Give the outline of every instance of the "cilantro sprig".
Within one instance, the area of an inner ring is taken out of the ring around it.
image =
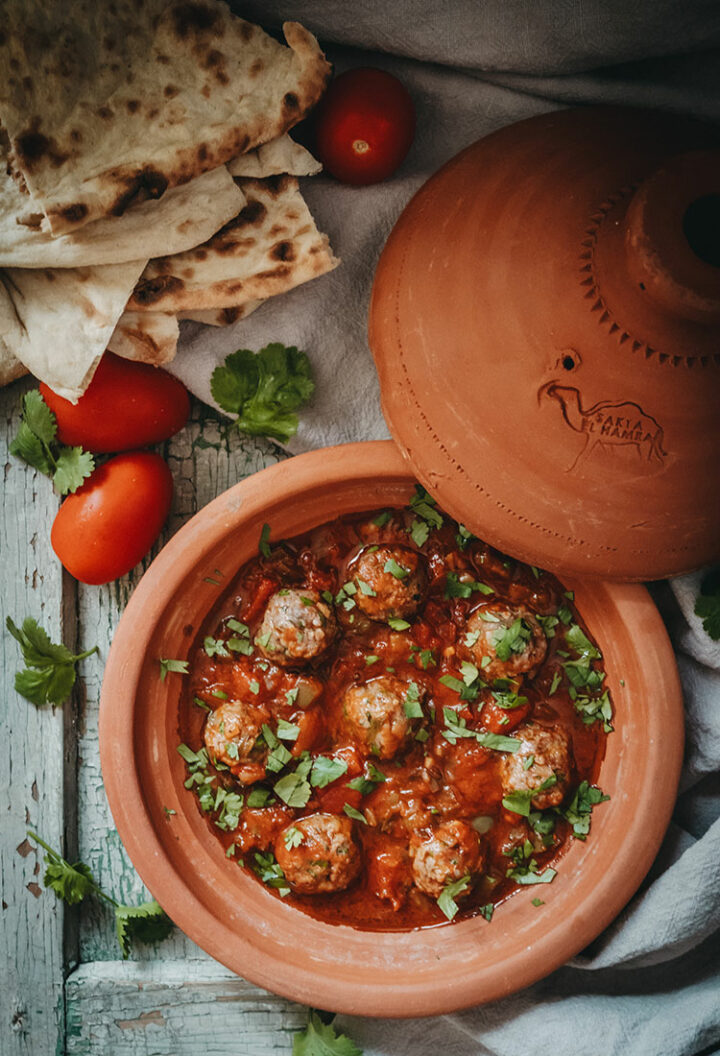
[[[706,575],[701,582],[700,593],[695,602],[694,613],[702,619],[704,629],[710,638],[716,641],[720,640],[720,568],[716,568]]]
[[[79,446],[72,447],[61,445],[57,440],[57,423],[55,415],[46,404],[39,390],[33,389],[23,396],[21,423],[17,434],[9,447],[9,452],[52,479],[56,492],[61,495],[76,491],[95,468],[94,457]]]
[[[335,1016],[330,1014],[330,1020],[326,1023],[320,1015],[326,1015],[310,1008],[308,1025],[305,1030],[298,1033],[294,1036],[293,1043],[292,1056],[363,1056],[363,1052],[344,1034],[338,1034],[331,1024]]]
[[[33,618],[27,617],[20,628],[7,616],[6,627],[20,645],[26,668],[15,675],[15,689],[22,696],[37,706],[64,703],[69,697],[76,680],[76,664],[99,650],[97,646],[75,655],[63,644],[52,643],[48,635]]]
[[[46,869],[43,880],[44,886],[52,889],[58,898],[70,905],[78,904],[90,895],[114,907],[117,939],[124,959],[128,958],[134,941],[148,943],[160,941],[168,936],[174,926],[155,899],[133,906],[120,903],[100,888],[88,866],[81,862],[71,864],[34,832],[28,830],[28,836],[45,851],[45,860]]]
[[[287,347],[280,343],[270,343],[256,353],[246,349],[240,349],[226,357],[224,364],[214,370],[211,379],[211,392],[214,399],[223,410],[237,417],[234,425],[241,431],[252,436],[267,436],[285,443],[297,432],[299,421],[296,410],[310,399],[315,388],[310,362],[306,353],[293,346]]]

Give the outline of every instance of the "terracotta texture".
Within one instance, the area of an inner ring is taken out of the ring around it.
[[[612,108],[587,108],[544,115],[510,126],[472,145],[443,168],[415,196],[393,230],[378,266],[370,312],[370,342],[379,371],[385,415],[392,433],[425,486],[453,516],[512,555],[555,571],[622,579],[650,579],[686,571],[720,557],[720,493],[718,489],[720,384],[720,154],[717,133],[696,123],[656,113]]]
[[[100,747],[104,783],[119,833],[141,877],[176,923],[211,955],[256,984],[314,1006],[368,1015],[409,1016],[436,1014],[501,997],[551,972],[591,941],[617,914],[641,882],[657,852],[672,810],[682,756],[683,728],[680,689],[672,651],[656,609],[643,587],[564,580],[575,591],[578,608],[602,650],[616,714],[616,732],[610,735],[599,782],[613,799],[596,810],[588,843],[573,842],[553,883],[542,887],[540,910],[530,904],[536,889],[518,893],[499,908],[491,925],[480,918],[442,927],[403,933],[368,933],[321,923],[277,900],[223,856],[192,795],[183,786],[186,768],[176,750],[181,674],[160,681],[159,657],[186,658],[205,616],[222,588],[207,580],[226,581],[256,550],[263,522],[269,523],[273,540],[291,536],[344,513],[407,503],[414,481],[394,443],[346,445],[300,456],[249,477],[203,509],[169,542],[143,578],[123,615],[107,662],[100,712]],[[168,818],[164,806],[178,812]]]

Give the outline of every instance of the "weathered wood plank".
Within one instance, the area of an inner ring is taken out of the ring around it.
[[[209,408],[196,401],[189,426],[168,443],[165,453],[172,470],[175,484],[175,499],[169,525],[155,551],[195,512],[235,482],[277,461],[283,455],[275,446],[265,441],[233,436],[228,444],[221,442],[218,418]],[[126,855],[113,824],[103,788],[99,765],[97,732],[98,706],[102,674],[100,664],[85,681],[86,698],[82,707],[79,729],[78,760],[78,813],[80,853],[104,888],[123,901],[138,901],[148,896]],[[115,628],[131,592],[149,561],[149,557],[140,568],[121,580],[105,587],[79,587],[78,614],[83,646],[98,644],[102,658],[106,657]],[[80,962],[115,959],[117,955],[113,916],[103,904],[84,905],[81,919]],[[205,956],[178,931],[156,950],[140,948],[132,955],[138,960]]]
[[[64,1023],[63,990],[63,907],[53,895],[43,892],[41,860],[25,837],[28,826],[36,830],[52,845],[62,846],[64,790],[63,727],[66,720],[61,709],[37,709],[14,692],[14,673],[22,666],[18,644],[4,631],[7,614],[19,625],[26,616],[34,616],[56,641],[62,637],[62,570],[50,547],[50,528],[58,503],[49,480],[8,455],[7,448],[18,427],[20,395],[32,385],[22,381],[0,392],[0,458],[3,464],[4,482],[0,515],[0,610],[3,630],[0,639],[0,782],[2,909],[0,936],[0,1052],[5,1056],[45,1056],[60,1050]]]
[[[212,962],[200,964],[176,961],[141,965],[128,962],[106,962],[80,966],[67,980],[67,1056],[178,1056],[186,1053],[205,1052],[220,1056],[290,1056],[293,1033],[307,1024],[307,1010],[252,986]]]

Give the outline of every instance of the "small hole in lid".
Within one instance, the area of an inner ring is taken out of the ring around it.
[[[562,360],[562,364],[563,368],[567,371],[573,370],[576,365],[575,359],[569,355],[565,355]]]

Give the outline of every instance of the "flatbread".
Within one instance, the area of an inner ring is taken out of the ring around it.
[[[158,312],[136,312],[126,311],[120,318],[109,340],[108,347],[110,351],[124,358],[151,364],[155,366],[162,366],[170,362],[176,355],[179,332],[177,316]]]
[[[12,353],[0,336],[0,387],[7,385],[28,373],[27,369]],[[2,326],[2,309],[0,306],[0,326]],[[4,295],[4,288],[0,292]]]
[[[231,325],[250,315],[264,302],[257,300],[244,303],[246,304],[230,307],[201,310],[201,309],[178,313],[177,319],[184,319],[220,327]],[[157,313],[141,313],[149,316]]]
[[[233,159],[226,165],[229,171],[234,177],[255,178],[262,178],[274,175],[287,174],[298,176],[306,176],[315,175],[322,171],[322,164],[305,148],[293,140],[289,135],[285,134],[259,146],[254,150]]]
[[[204,174],[181,186],[168,190],[159,201],[144,201],[132,207],[123,216],[100,219],[73,232],[57,237],[51,235],[47,221],[41,213],[35,215],[33,224],[21,223],[18,218],[27,212],[29,198],[4,171],[4,159],[0,155],[0,267],[45,268],[98,265],[139,260],[170,252],[181,252],[202,243],[237,213],[244,203],[244,196],[224,166]]]
[[[69,231],[103,216],[119,215],[137,201],[161,196],[167,188],[182,184],[283,133],[296,124],[319,99],[331,71],[314,37],[297,22],[283,25],[287,49],[256,26],[237,17],[219,0],[137,0],[133,4],[75,0],[47,4],[46,0],[3,0],[0,39],[0,123],[8,136],[10,172],[25,185],[56,234]]]
[[[262,180],[239,180],[248,203],[242,211],[202,246],[184,253],[150,260],[128,303],[128,309],[173,312],[215,308],[225,308],[267,298],[287,291],[334,268],[339,263],[333,256],[327,237],[319,232],[299,190],[297,179],[291,176],[280,176]]]
[[[146,262],[137,261],[122,264],[70,269],[8,269],[0,272],[0,282],[3,292],[0,302],[0,339],[8,352],[23,364],[30,372],[60,395],[75,403],[92,379],[94,371],[124,309],[125,304]]]

